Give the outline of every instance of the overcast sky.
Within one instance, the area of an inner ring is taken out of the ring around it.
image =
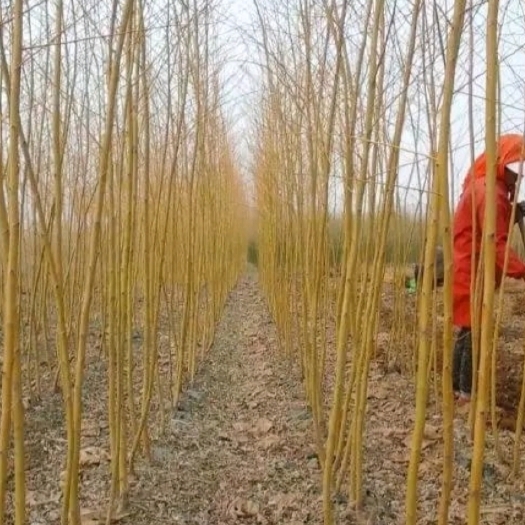
[[[221,58],[225,60],[223,75],[223,94],[224,112],[228,120],[244,174],[248,180],[251,175],[250,156],[253,137],[253,119],[261,109],[258,105],[261,69],[258,63],[257,41],[260,37],[253,0],[215,0],[221,15],[218,30],[221,48]],[[525,128],[525,11],[523,0],[500,0],[501,122],[503,132],[523,132]],[[467,115],[469,66],[468,55],[469,33],[464,31],[456,78],[456,89],[452,113],[452,185],[455,202],[460,192],[460,184],[470,163],[470,135]],[[75,21],[67,31],[67,41],[89,36],[88,46],[84,45],[78,60],[91,63],[93,68],[104,71],[100,57],[106,54],[107,17],[103,12],[111,8],[95,0],[87,0],[73,4],[71,0],[66,3],[66,10]],[[424,171],[430,146],[423,132],[416,137],[411,122],[421,116],[421,103],[424,87],[419,64],[411,88],[409,111],[401,147],[399,186],[413,188],[418,184],[413,177],[414,166],[418,166]],[[486,1],[473,0],[476,5],[474,12],[474,47],[475,51],[473,93],[475,150],[478,155],[484,148],[485,77]],[[44,43],[43,47],[26,51],[33,53],[35,67],[42,70],[49,33],[39,27],[54,17],[53,3],[38,2],[28,9],[32,14],[32,33],[25,32],[26,43]],[[162,52],[165,40],[168,0],[151,0],[145,3],[148,7],[147,24],[152,53]],[[399,15],[395,17],[395,30],[401,35],[407,35],[413,0],[397,0]],[[443,34],[447,28],[446,18],[451,19],[453,0],[434,0],[439,9]],[[360,39],[364,28],[358,26],[354,20],[347,29],[352,38]],[[407,201],[413,206],[421,200],[417,188],[407,190]],[[92,74],[93,89],[99,89],[100,74]],[[155,69],[162,73],[164,62],[154,63]],[[282,0],[282,7],[289,1],[294,8],[300,1]],[[434,72],[439,76],[442,72],[441,64],[436,64]],[[390,61],[395,60],[395,50],[388,49]],[[90,29],[83,28],[86,24],[77,20],[89,19]],[[259,0],[262,6],[279,0]],[[401,36],[401,53],[407,48]],[[387,8],[392,9],[393,0],[387,0]],[[427,8],[433,7],[434,2],[426,2]],[[525,184],[520,194],[525,197]]]
[[[228,117],[233,126],[237,144],[245,161],[250,157],[246,141],[250,135],[251,117],[255,108],[254,90],[258,87],[258,68],[251,63],[255,59],[254,49],[247,36],[253,35],[254,12],[252,0],[224,0],[225,14],[223,36],[229,57],[225,75],[227,79],[225,103]],[[521,133],[525,131],[525,39],[525,16],[523,0],[501,0],[500,5],[500,18],[501,28],[499,49],[501,65],[501,120],[502,132],[516,132]],[[463,36],[456,78],[456,90],[452,113],[452,155],[454,203],[459,195],[461,183],[470,164],[470,135],[467,115],[468,97],[468,55],[469,35],[466,30]],[[478,155],[484,148],[485,76],[486,16],[487,8],[484,2],[475,2],[479,5],[474,12],[474,47],[475,51],[473,93],[475,150]],[[406,125],[402,146],[399,181],[401,185],[414,186],[415,181],[409,177],[415,162],[425,162],[424,155],[428,153],[429,147],[422,137],[415,137],[409,125]],[[449,1],[439,3],[445,14],[451,18],[453,2]],[[419,192],[409,191],[409,200],[413,203],[419,200]],[[416,139],[419,150],[424,154],[419,159],[413,152]],[[410,0],[399,0],[406,5],[410,5]],[[525,186],[520,193],[525,196]]]

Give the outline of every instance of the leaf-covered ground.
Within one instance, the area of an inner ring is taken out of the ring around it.
[[[276,335],[253,273],[242,278],[230,296],[216,334],[216,341],[194,381],[185,391],[177,411],[170,415],[166,432],[152,443],[153,465],[141,460],[137,466],[137,476],[132,482],[129,515],[119,516],[120,524],[212,524],[249,523],[286,524],[321,523],[320,473],[313,447],[311,423],[297,367],[276,354]],[[30,409],[28,434],[29,453],[36,458],[29,466],[30,510],[32,525],[59,523],[59,488],[57,483],[65,450],[61,400],[58,394]],[[106,402],[105,370],[101,363],[94,360],[88,364],[90,372],[86,380],[85,419],[83,426],[82,491],[86,525],[98,523],[96,517],[105,506],[108,487],[108,432],[105,420]]]
[[[144,510],[137,511],[136,522],[151,520],[153,501],[157,523],[203,524],[256,523],[319,523],[319,473],[316,460],[312,459],[311,428],[297,371],[276,355],[275,332],[253,276],[245,276],[230,296],[211,351],[194,384],[186,391],[179,410],[173,415],[167,437],[155,444],[155,452],[162,468],[155,471],[140,472],[140,477],[144,480],[138,503]]]
[[[322,523],[321,476],[314,449],[312,424],[297,366],[279,355],[275,329],[258,287],[257,274],[248,271],[229,296],[213,345],[191,386],[186,389],[176,412],[168,414],[166,433],[152,435],[153,462],[138,461],[136,477],[132,479],[129,512],[115,517],[121,525],[169,524],[214,525],[242,523],[292,525]],[[377,343],[378,357],[371,370],[367,416],[364,473],[365,512],[357,513],[348,508],[344,492],[335,498],[337,523],[395,525],[404,523],[405,484],[414,414],[414,387],[408,376],[392,365],[392,351],[412,352],[410,345],[397,349],[391,330],[399,309],[403,315],[414,316],[413,298],[395,307],[388,284],[383,299],[383,311]],[[59,483],[66,448],[60,395],[47,395],[28,407],[27,421],[29,524],[38,525],[59,523],[60,493]],[[82,504],[85,525],[96,525],[107,502],[109,479],[106,370],[96,350],[90,358],[86,380],[82,449]],[[515,525],[525,523],[524,483],[509,478],[509,467],[495,458],[493,439],[489,434],[483,490],[482,523]],[[440,408],[432,398],[429,404],[420,474],[420,525],[435,523],[440,490],[442,439]],[[471,446],[466,413],[457,412],[455,426],[455,479],[450,524],[464,524],[468,489]],[[513,388],[521,383],[522,345],[516,335],[521,314],[518,292],[509,294],[507,322],[501,336],[507,350],[505,364],[514,350],[513,372],[506,363],[504,368],[512,377]],[[513,432],[502,429],[499,443],[506,458],[512,460]],[[333,376],[333,333],[328,335],[328,376]],[[332,387],[328,378],[326,389],[328,397]],[[161,337],[160,345],[170,344]]]

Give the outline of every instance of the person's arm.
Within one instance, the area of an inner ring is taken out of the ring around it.
[[[506,197],[498,193],[496,197],[496,264],[499,270],[503,272],[506,248],[508,240],[508,232],[512,209],[512,206]],[[525,278],[525,264],[519,258],[510,245],[508,251],[508,259],[506,276],[516,279],[521,279]]]
[[[508,229],[511,216],[512,206],[506,196],[499,192],[496,192],[496,236],[495,240],[496,246],[496,269],[498,274],[502,275],[504,266],[505,254],[508,238]],[[511,278],[518,279],[525,279],[525,265],[518,257],[509,245],[508,255],[508,259],[506,275]],[[485,208],[486,196],[484,186],[479,188],[476,197],[476,207],[478,224],[483,224],[485,217]]]

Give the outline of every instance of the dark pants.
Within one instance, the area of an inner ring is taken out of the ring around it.
[[[455,392],[460,392],[470,394],[472,386],[472,342],[471,329],[462,327],[456,336],[453,359],[453,388]]]

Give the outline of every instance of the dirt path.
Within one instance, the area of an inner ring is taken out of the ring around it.
[[[140,486],[135,487],[134,514],[129,523],[215,524],[248,523],[282,524],[321,523],[320,491],[320,475],[316,460],[313,456],[312,431],[297,370],[276,356],[275,330],[258,289],[255,274],[246,274],[229,298],[216,335],[216,341],[194,383],[185,393],[180,409],[173,415],[167,437],[155,444],[154,454],[162,468],[144,467],[144,472],[139,472]]]

